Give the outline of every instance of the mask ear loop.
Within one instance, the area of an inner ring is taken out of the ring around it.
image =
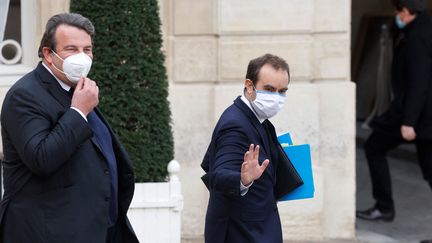
[[[52,65],[56,70],[65,75],[66,79],[70,81],[71,82],[65,72],[61,70],[57,67],[56,66],[53,61]],[[50,49],[55,55],[57,57],[64,62],[64,59],[59,56],[54,50]]]
[[[60,59],[60,60],[64,61],[64,59],[59,56],[55,51],[50,48],[51,52],[54,54],[56,54],[54,55]]]
[[[59,56],[55,51],[50,48],[51,52],[57,57],[64,62],[64,59]],[[56,70],[66,75],[64,71],[61,70],[57,67],[56,66],[53,61],[52,65]]]

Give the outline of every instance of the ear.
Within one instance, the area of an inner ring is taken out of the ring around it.
[[[254,90],[253,81],[249,79],[246,79],[245,82],[245,89],[246,93],[251,94],[252,94]]]
[[[47,47],[43,47],[42,50],[43,57],[47,62],[47,63],[51,65],[53,61],[52,58],[53,54],[52,56],[52,52],[51,49]]]

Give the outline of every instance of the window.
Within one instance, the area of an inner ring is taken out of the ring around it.
[[[0,16],[0,21],[2,21],[0,29],[3,30],[0,36],[3,36],[2,41],[0,44],[0,60],[1,64],[8,65],[18,64],[21,63],[22,52],[21,41],[21,5],[20,0],[3,0],[2,5],[2,12]]]

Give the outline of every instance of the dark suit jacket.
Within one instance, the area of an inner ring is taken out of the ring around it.
[[[6,243],[22,243],[26,242],[39,243],[80,243],[84,242],[95,243],[105,243],[108,225],[110,188],[110,177],[107,161],[95,142],[91,128],[78,112],[70,108],[71,99],[49,72],[39,63],[37,68],[16,82],[8,92],[3,103],[1,119],[4,159],[3,163],[5,192],[0,207],[0,216],[2,232],[0,240]],[[115,226],[117,234],[115,242],[138,242],[127,218],[126,214],[134,193],[134,178],[130,160],[116,137],[112,134],[114,151],[117,159],[118,175],[118,183],[119,219]],[[108,127],[100,113],[96,110],[98,114]]]
[[[210,195],[206,217],[205,230],[205,243],[211,243],[255,243],[282,243],[281,225],[274,194],[275,178],[274,162],[270,156],[270,148],[271,144],[263,127],[247,105],[238,97],[232,105],[225,110],[216,126],[209,146],[201,167],[207,172],[208,184]],[[259,163],[270,158],[270,164],[260,179],[256,180],[250,188],[247,194],[243,196],[240,195],[240,169],[244,159],[244,155],[250,144],[260,145]]]

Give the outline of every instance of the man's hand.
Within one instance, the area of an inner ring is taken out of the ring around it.
[[[87,78],[81,77],[81,78],[77,84],[72,98],[71,106],[76,108],[78,109],[86,116],[96,107],[99,101],[98,99],[98,95],[99,89],[95,82]]]
[[[416,137],[416,133],[413,127],[412,126],[402,125],[401,128],[401,134],[404,139],[408,141],[411,141],[415,139]]]
[[[259,154],[259,145],[253,146],[255,145],[251,144],[248,151],[246,152],[244,157],[244,161],[241,168],[241,183],[245,186],[247,186],[255,180],[259,179],[267,167],[269,163],[268,159],[264,160],[261,166],[258,162]]]

